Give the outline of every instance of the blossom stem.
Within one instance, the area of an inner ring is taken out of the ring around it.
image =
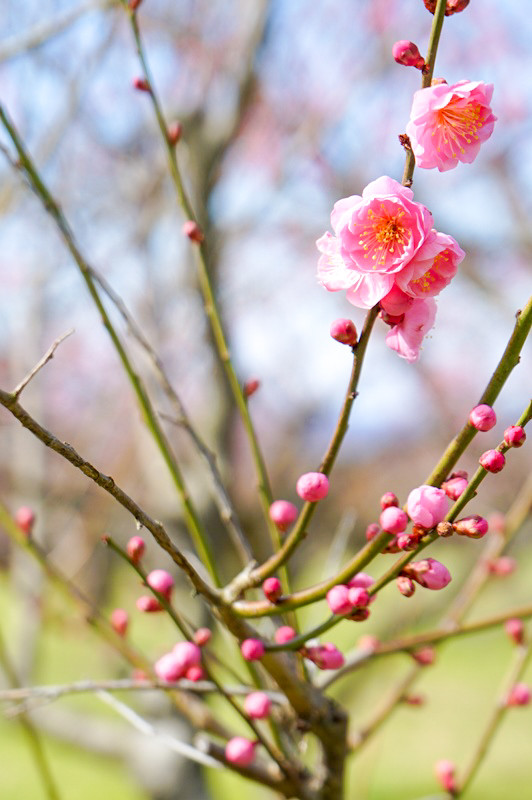
[[[446,0],[438,0],[434,13],[426,59],[425,58],[426,68],[422,75],[421,88],[426,88],[431,85],[434,69],[437,51],[442,30],[446,5]],[[415,158],[412,149],[408,148],[406,151],[406,159],[402,182],[405,187],[411,187],[415,165]]]
[[[480,399],[479,404],[493,405],[511,372],[519,362],[519,354],[528,336],[532,323],[532,295],[523,310],[517,312],[515,325],[505,350],[484,392]],[[439,486],[451,470],[477,433],[476,429],[467,421],[463,428],[451,442],[432,472],[424,482],[430,485]]]
[[[268,512],[273,498],[265,463],[250,415],[246,399],[232,363],[218,307],[207,266],[204,248],[201,243],[195,243],[193,247],[195,257],[199,287],[203,298],[204,310],[210,326],[215,346],[215,351],[225,374],[248,438],[258,478],[259,499],[272,541],[275,547],[275,539],[272,535],[274,529],[270,522]],[[136,14],[128,8],[127,3],[123,2],[129,16],[137,53],[145,79],[149,87],[149,94],[165,148],[171,177],[176,193],[178,202],[187,220],[196,222],[196,215],[184,186],[177,159],[175,146],[170,142],[167,132],[168,128],[145,55]]]

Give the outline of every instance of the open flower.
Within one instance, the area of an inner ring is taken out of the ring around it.
[[[477,155],[481,144],[491,136],[496,118],[493,114],[490,105],[493,89],[493,85],[463,80],[455,84],[440,83],[417,91],[414,96],[409,122],[406,127],[417,165],[423,168],[436,168],[440,171],[446,171],[457,166],[458,162],[469,163],[473,162]]]
[[[405,313],[402,321],[392,327],[386,337],[386,344],[401,357],[412,363],[418,360],[423,339],[434,323],[436,312],[436,303],[432,298],[415,300],[411,306]]]

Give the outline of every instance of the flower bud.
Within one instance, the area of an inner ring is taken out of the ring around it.
[[[386,492],[381,496],[380,501],[380,506],[382,511],[389,507],[399,507],[399,501],[396,495],[392,492]]]
[[[129,622],[129,614],[123,609],[117,608],[112,611],[110,618],[111,625],[112,627],[118,635],[124,637],[126,634]]]
[[[285,532],[297,518],[298,514],[298,510],[296,506],[285,500],[276,500],[271,505],[269,511],[270,518],[281,532]]]
[[[172,653],[176,662],[180,665],[182,674],[192,667],[201,665],[201,651],[198,645],[193,642],[187,641],[180,641],[172,648]]]
[[[365,537],[368,542],[375,538],[381,531],[380,526],[376,523],[370,523],[366,528]]]
[[[296,631],[290,626],[282,626],[276,630],[274,635],[274,639],[277,644],[284,644],[290,641],[296,637]]]
[[[423,485],[410,492],[407,499],[407,506],[408,514],[415,524],[427,529],[431,529],[443,520],[449,508],[448,498],[443,490],[429,485]]]
[[[326,599],[330,609],[333,614],[343,615],[351,611],[354,605],[349,598],[349,590],[348,586],[340,584],[333,587],[326,593]]]
[[[399,547],[397,543],[397,536],[394,536],[382,550],[381,552],[384,554],[395,554],[401,552]]]
[[[456,501],[467,487],[468,483],[467,478],[454,475],[442,483],[441,488],[451,500]]]
[[[504,440],[507,445],[511,447],[521,447],[524,443],[526,439],[526,435],[525,430],[520,426],[514,425],[507,428],[504,432]]]
[[[402,40],[395,42],[392,48],[392,54],[395,61],[400,64],[407,66],[412,66],[419,69],[423,69],[425,62],[419,52],[417,45],[410,41],[406,40]]]
[[[480,465],[487,471],[493,473],[498,473],[505,467],[505,456],[497,450],[492,449],[485,452],[480,456],[479,461]]]
[[[178,680],[185,674],[181,662],[176,657],[173,652],[164,655],[155,663],[154,670],[159,680],[167,682],[173,682]]]
[[[345,618],[351,621],[357,621],[359,622],[367,620],[370,615],[370,610],[366,607],[360,607],[358,608],[354,608]]]
[[[247,398],[251,397],[258,390],[260,386],[260,381],[257,379],[250,379],[244,383],[243,390],[244,397]]]
[[[265,580],[262,585],[263,592],[266,598],[272,603],[276,603],[282,595],[282,588],[280,580],[276,577],[270,577]]]
[[[454,763],[448,760],[440,760],[435,765],[435,774],[443,789],[450,793],[454,793],[457,787],[454,776],[455,770],[456,769]]]
[[[145,550],[145,543],[143,539],[139,536],[134,536],[129,539],[127,544],[126,549],[128,555],[131,561],[135,564],[139,563]]]
[[[259,691],[255,691],[246,696],[244,703],[244,707],[247,714],[253,719],[262,719],[269,716],[271,705],[271,700],[265,692]]]
[[[524,683],[516,683],[510,691],[506,699],[506,707],[525,706],[530,703],[531,695],[532,694],[530,688]]]
[[[318,668],[323,670],[332,669],[339,669],[344,665],[345,661],[343,654],[338,650],[334,644],[330,643],[326,643],[319,646],[306,649],[305,656],[315,663]]]
[[[128,5],[129,9],[133,11],[136,11],[141,4],[143,0],[129,0]]]
[[[368,589],[375,583],[375,579],[367,573],[363,572],[358,572],[348,581],[347,585],[349,589],[356,588]],[[373,602],[377,599],[377,595],[369,595],[369,603]]]
[[[182,125],[179,121],[175,121],[168,126],[167,131],[167,135],[168,141],[170,145],[174,146],[178,143],[181,138],[183,129]]]
[[[250,638],[243,641],[241,645],[241,653],[245,660],[250,661],[260,660],[263,656],[265,651],[263,643],[259,639]]]
[[[464,535],[476,539],[481,538],[488,532],[488,522],[482,517],[475,514],[465,518],[460,519],[453,523],[453,530],[460,535]]]
[[[369,594],[365,588],[354,586],[356,587],[349,588],[348,593],[349,601],[355,609],[365,608],[369,605],[371,598]]]
[[[511,618],[506,621],[504,627],[506,633],[515,644],[519,645],[523,644],[524,640],[524,625],[522,620],[518,618]]]
[[[296,490],[298,495],[304,500],[308,502],[316,502],[326,497],[329,489],[329,482],[327,476],[319,472],[310,472],[300,476],[296,484]]]
[[[391,506],[383,510],[379,518],[380,524],[383,530],[389,533],[394,534],[402,533],[406,529],[408,522],[408,516],[402,509],[392,506]]]
[[[136,606],[139,611],[146,613],[152,613],[162,611],[163,607],[155,597],[151,595],[143,595],[138,598],[136,602]]]
[[[476,430],[484,432],[491,430],[495,425],[497,420],[496,415],[492,407],[486,404],[481,404],[472,409],[469,416],[469,422]]]
[[[446,5],[445,16],[449,16],[455,13],[463,11],[469,4],[470,0],[447,0]],[[434,14],[436,8],[437,0],[424,0],[424,4],[427,9],[430,13]]]
[[[453,527],[452,523],[445,521],[441,521],[436,527],[436,531],[438,535],[445,538],[451,536],[453,533]]]
[[[228,741],[225,748],[225,756],[227,761],[232,764],[243,767],[247,766],[253,761],[256,743],[253,742],[243,737],[236,736]]]
[[[375,635],[366,634],[361,636],[357,643],[357,649],[365,651],[372,653],[377,651],[380,643],[378,638]]]
[[[515,559],[509,556],[502,556],[487,563],[488,571],[494,575],[500,577],[504,577],[513,573],[517,567],[517,563]]]
[[[212,634],[211,630],[205,627],[197,629],[193,635],[193,639],[195,643],[200,647],[204,646],[210,641]]]
[[[145,78],[139,77],[135,77],[132,82],[133,87],[137,90],[145,92],[150,92],[150,87],[148,82]]]
[[[506,533],[506,520],[505,515],[499,512],[493,512],[488,519],[489,529],[498,534],[503,535]]]
[[[330,330],[330,334],[332,338],[339,342],[347,345],[354,346],[357,342],[357,331],[355,325],[350,319],[341,318],[334,321],[331,325]]]
[[[399,575],[396,580],[396,584],[399,591],[403,596],[407,597],[411,597],[414,593],[416,588],[414,582],[408,576],[404,575]]]
[[[204,236],[202,231],[197,222],[193,220],[186,220],[182,227],[183,234],[189,238],[189,240],[195,243],[200,243],[204,241]]]
[[[421,538],[419,534],[411,533],[405,533],[397,535],[396,540],[397,546],[401,551],[406,552],[414,551],[418,546]]]
[[[434,648],[430,646],[425,646],[411,653],[412,656],[417,663],[421,666],[429,666],[433,664],[436,656]]]
[[[440,590],[446,587],[452,579],[450,572],[442,563],[432,558],[427,558],[417,562],[412,562],[404,568],[403,573],[423,587],[432,590]]]
[[[405,695],[402,701],[411,706],[415,706],[417,707],[421,706],[425,704],[426,700],[424,696],[420,694],[414,694],[410,695]]]
[[[185,674],[186,679],[192,682],[197,682],[203,679],[204,675],[203,667],[196,665],[188,668]]]
[[[14,521],[22,532],[28,537],[31,535],[35,520],[35,513],[29,506],[21,506],[16,512],[14,516]]]
[[[166,570],[158,569],[149,573],[146,580],[147,584],[153,589],[161,594],[169,601],[171,597],[172,590],[174,585],[174,579]]]

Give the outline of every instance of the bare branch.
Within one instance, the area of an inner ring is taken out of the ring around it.
[[[12,394],[15,399],[19,398],[22,392],[39,371],[52,359],[58,346],[67,338],[74,333],[74,329],[70,329],[55,340],[47,351],[22,381],[18,385],[13,391]]]

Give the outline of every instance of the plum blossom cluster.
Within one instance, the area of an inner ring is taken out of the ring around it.
[[[392,327],[386,338],[388,346],[410,362],[417,360],[422,340],[434,322],[436,311],[434,298],[453,278],[465,254],[453,238],[434,229],[432,215],[424,205],[413,200],[413,192],[386,175],[368,184],[361,194],[338,200],[331,215],[331,224],[335,235],[327,232],[316,242],[321,255],[318,264],[318,281],[329,291],[345,290],[348,301],[356,306],[369,309],[379,303],[385,319]]]

